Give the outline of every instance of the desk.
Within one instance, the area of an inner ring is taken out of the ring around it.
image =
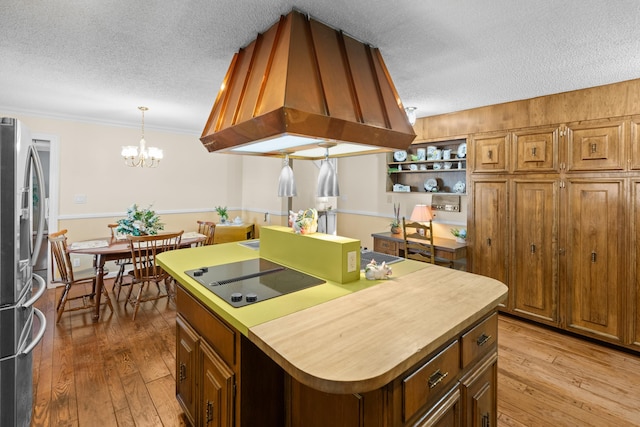
[[[94,322],[98,321],[100,314],[100,302],[104,285],[104,266],[107,261],[115,261],[121,259],[126,259],[131,257],[131,249],[128,240],[119,240],[109,237],[90,240],[99,241],[106,241],[109,246],[96,247],[77,249],[72,249],[72,245],[68,245],[68,252],[76,254],[94,255],[97,275],[96,286],[96,302],[95,311],[93,317]],[[205,237],[198,235],[199,236],[181,238],[181,247],[188,247],[205,239]]]
[[[242,224],[238,225],[216,224],[216,227],[214,237],[214,244],[248,240],[254,238],[255,234],[255,229],[254,224]]]
[[[393,234],[389,232],[371,234],[374,240],[374,251],[388,254],[396,256],[404,257],[404,235],[401,233],[397,234]],[[455,261],[466,258],[466,243],[459,243],[452,239],[447,239],[434,237],[435,256]]]

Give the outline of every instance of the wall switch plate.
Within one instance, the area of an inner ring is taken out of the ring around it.
[[[84,194],[76,194],[74,197],[74,203],[77,204],[85,204],[87,201],[87,196]]]
[[[356,270],[356,253],[355,251],[351,251],[347,253],[348,258],[347,261],[347,272],[352,272]]]

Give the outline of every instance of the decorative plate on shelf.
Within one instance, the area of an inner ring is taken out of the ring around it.
[[[459,145],[457,151],[457,157],[460,158],[465,158],[466,156],[467,144],[465,143],[463,143]]]
[[[432,178],[425,181],[424,186],[425,190],[428,192],[434,191],[434,189],[437,189],[437,180],[433,178]]]
[[[436,170],[442,169],[443,165],[441,162],[436,162],[434,163],[433,164],[433,169]]]
[[[463,181],[458,181],[454,186],[453,188],[454,192],[459,193],[464,193],[465,191],[465,183],[461,182]]]
[[[393,156],[395,161],[400,162],[402,162],[406,160],[407,158],[407,152],[403,150],[401,151],[395,151]]]

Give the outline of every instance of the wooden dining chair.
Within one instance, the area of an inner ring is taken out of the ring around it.
[[[115,263],[118,267],[118,271],[114,280],[112,288],[112,291],[116,298],[116,301],[119,301],[120,293],[123,286],[127,286],[131,285],[131,280],[127,281],[123,280],[129,275],[125,274],[126,273],[127,267],[132,265],[131,258],[117,259]],[[112,240],[116,240],[117,235],[116,230],[119,225],[116,223],[111,223],[107,225],[110,230]]]
[[[157,300],[164,297],[173,298],[174,293],[171,286],[173,281],[170,275],[159,266],[156,262],[156,256],[162,252],[179,248],[183,231],[175,233],[166,233],[155,235],[150,235],[136,236],[128,235],[127,238],[130,242],[133,270],[129,272],[133,279],[132,283],[127,296],[127,302],[134,307],[133,320],[135,320],[137,313],[142,302]],[[136,284],[138,285],[137,295],[133,298],[131,297],[133,289]],[[156,285],[156,291],[149,290],[151,282]],[[160,288],[162,283],[164,291]]]
[[[453,268],[453,261],[451,260],[435,256],[435,248],[433,238],[432,222],[430,220],[428,224],[419,222],[406,222],[403,216],[402,222],[404,237],[405,248],[404,253],[406,258],[443,266]],[[415,230],[412,234],[407,231],[407,228]]]
[[[72,264],[67,248],[67,230],[63,229],[48,236],[54,261],[60,276],[61,280],[65,285],[56,308],[57,314],[56,323],[59,322],[64,311],[74,311],[95,308],[95,293],[97,276],[95,266],[93,268],[81,270],[74,270]],[[71,288],[77,285],[83,285],[87,286],[91,282],[91,291],[83,293],[79,295],[70,296]],[[103,286],[104,302],[100,305],[105,304],[113,311],[113,307],[107,291]],[[105,269],[104,274],[109,273]]]
[[[200,246],[210,245],[214,244],[215,228],[216,226],[214,222],[197,220],[198,228],[198,233],[206,236],[205,240],[195,245]]]

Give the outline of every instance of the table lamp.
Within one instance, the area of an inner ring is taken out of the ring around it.
[[[430,207],[426,205],[422,204],[417,204],[414,208],[410,217],[410,220],[416,222],[420,223],[424,223],[428,222],[431,229],[432,229],[432,218],[433,218]],[[423,232],[423,229],[418,231]]]

